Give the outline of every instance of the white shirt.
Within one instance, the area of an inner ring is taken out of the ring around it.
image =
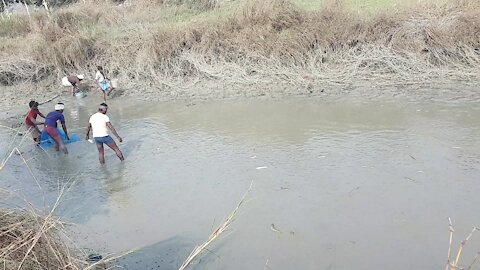
[[[95,80],[96,80],[100,83],[104,81],[105,79],[101,72],[99,71],[97,71],[95,76]]]
[[[94,138],[97,137],[104,137],[108,136],[108,130],[106,124],[106,123],[110,122],[109,117],[103,113],[97,112],[90,117],[89,123],[91,124],[92,128],[92,133]]]

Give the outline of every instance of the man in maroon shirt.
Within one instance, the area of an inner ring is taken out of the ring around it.
[[[38,122],[36,119],[38,115],[43,118],[45,118],[45,117],[38,109],[38,107],[39,103],[35,101],[31,100],[29,104],[30,109],[25,119],[25,123],[27,128],[30,132],[34,141],[37,145],[40,144],[40,139],[41,133],[37,125],[41,125],[45,123],[41,122]]]

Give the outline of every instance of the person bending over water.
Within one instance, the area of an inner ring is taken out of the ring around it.
[[[105,144],[113,150],[121,161],[125,160],[123,154],[113,139],[108,133],[107,126],[120,142],[124,140],[120,137],[111,123],[109,118],[106,114],[108,110],[108,105],[105,103],[101,103],[99,107],[98,112],[94,114],[90,117],[89,122],[87,129],[86,135],[86,139],[89,140],[90,130],[92,130],[92,134],[96,144],[99,154],[99,158],[100,164],[105,164],[104,152],[104,148],[103,144]]]
[[[63,103],[57,103],[55,106],[55,111],[48,113],[45,119],[45,130],[48,134],[55,142],[55,148],[57,151],[62,150],[66,154],[68,154],[68,151],[64,143],[60,134],[57,129],[57,121],[60,121],[67,140],[70,140],[65,122],[65,119],[63,113],[65,107]]]
[[[84,75],[71,75],[67,77],[68,82],[72,85],[72,96],[74,96],[76,92],[77,93],[79,89],[79,85],[82,80],[84,79]]]

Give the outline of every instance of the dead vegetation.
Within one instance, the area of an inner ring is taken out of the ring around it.
[[[0,266],[4,269],[79,269],[80,261],[70,253],[70,248],[65,245],[64,240],[60,239],[57,233],[57,227],[61,224],[50,216],[43,216],[33,212],[28,212],[12,210],[2,210],[0,214]]]
[[[194,249],[182,264],[179,268],[179,270],[183,270],[187,269],[194,260],[196,258],[206,250],[208,250],[208,247],[219,237],[226,231],[235,219],[238,212],[240,208],[245,202],[247,196],[252,189],[253,185],[253,181],[252,181],[249,188],[243,196],[239,203],[238,203],[236,207],[225,219],[212,233],[205,242],[204,241],[201,245],[197,245]]]
[[[224,1],[208,0],[200,1],[178,0],[128,1],[121,5],[104,2],[86,3],[81,2],[53,12],[49,17],[46,13],[38,13],[29,18],[19,16],[0,20],[0,39],[5,42],[0,63],[0,83],[7,85],[23,80],[33,80],[39,76],[33,74],[41,69],[42,77],[54,79],[71,72],[92,74],[96,65],[103,65],[127,87],[185,87],[200,80],[220,80],[234,84],[281,82],[297,85],[309,80],[328,85],[346,84],[374,79],[378,82],[403,84],[430,81],[438,79],[453,80],[470,80],[479,78],[480,50],[480,4],[473,0],[466,0],[440,5],[426,5],[366,14],[345,8],[336,1],[317,11],[306,11],[285,0],[247,1],[234,1],[238,8],[231,12],[224,8]],[[22,44],[11,46],[13,39]],[[107,14],[101,10],[110,10]]]
[[[453,249],[452,243],[455,230],[452,223],[451,218],[448,218],[449,224],[449,231],[450,231],[448,251],[447,262],[445,270],[449,270],[464,269],[471,270],[472,268],[478,260],[480,256],[480,252],[477,252],[470,263],[465,267],[460,266],[462,263],[462,252],[464,252],[464,248],[469,240],[471,239],[475,232],[479,230],[479,228],[474,226],[472,230],[464,240],[460,241],[460,243],[456,254],[454,254]]]

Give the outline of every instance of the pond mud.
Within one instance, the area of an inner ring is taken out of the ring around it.
[[[197,259],[191,269],[409,269],[440,269],[445,266],[449,235],[447,218],[451,217],[456,226],[456,244],[480,221],[474,211],[480,203],[478,179],[480,171],[480,108],[477,103],[461,101],[455,103],[401,102],[390,100],[331,102],[319,99],[251,100],[193,103],[157,102],[133,102],[120,98],[109,101],[109,117],[125,142],[118,144],[127,159],[122,164],[108,148],[105,167],[99,165],[96,147],[85,140],[67,145],[70,155],[65,156],[50,149],[43,150],[33,146],[29,137],[13,136],[11,130],[2,130],[0,144],[3,155],[13,145],[17,145],[29,163],[38,183],[34,181],[18,156],[14,155],[0,174],[0,187],[16,191],[36,205],[47,208],[54,203],[62,186],[67,187],[56,215],[76,225],[75,244],[81,249],[90,249],[88,253],[117,254],[136,249],[116,263],[128,269],[177,269],[195,246],[203,242],[234,208],[253,180],[253,188],[231,227]],[[98,97],[67,101],[65,114],[70,131],[83,137],[88,117],[96,111]],[[473,238],[463,254],[467,260],[472,259],[480,242]],[[52,104],[40,106],[41,111],[48,112]]]

